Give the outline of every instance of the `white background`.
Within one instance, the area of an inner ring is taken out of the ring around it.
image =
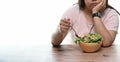
[[[59,23],[59,21],[62,15],[65,11],[67,9],[71,6],[77,2],[77,0],[0,0],[0,46],[2,46],[7,45],[5,46],[14,45],[20,45],[43,44],[50,44],[51,40],[51,35],[52,37],[53,32],[55,32],[56,28]],[[118,8],[120,5],[120,4],[117,3],[120,3],[119,0],[109,0],[110,5],[111,5],[117,9],[120,13],[120,9]],[[67,36],[67,40],[62,43],[64,43],[68,42],[69,43],[70,38],[71,37]]]
[[[51,58],[53,57],[49,56],[49,53],[45,53],[45,56],[44,53],[43,55],[44,51],[49,51],[43,47],[40,46],[43,45],[51,45],[51,37],[52,35],[55,31],[62,15],[67,9],[75,3],[78,1],[76,0],[0,0],[0,62],[46,62],[46,60],[50,61],[46,58],[47,55],[47,58]],[[117,3],[120,3],[119,0],[109,0],[110,4],[113,6],[120,12],[120,9],[118,8],[120,5],[120,4]],[[63,44],[69,44],[72,42],[70,42],[71,40],[70,35],[68,35],[63,42]],[[118,33],[119,34],[116,39],[118,41],[120,40],[120,34]],[[120,42],[116,42],[115,40],[115,42],[119,44]],[[46,48],[50,48],[52,47],[48,47]],[[120,28],[119,31],[120,33]],[[42,56],[42,60],[41,58]]]

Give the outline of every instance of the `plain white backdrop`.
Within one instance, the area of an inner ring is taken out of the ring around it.
[[[64,12],[71,6],[77,2],[77,0],[0,0],[0,62],[45,62],[46,58],[46,56],[39,52],[49,51],[44,48],[45,47],[41,47],[41,45],[51,45],[51,37],[52,35],[55,31],[59,23],[61,17]],[[118,0],[109,0],[109,3],[114,7],[120,12],[120,7],[119,9],[120,3],[119,5],[120,1]],[[70,35],[68,35],[63,42],[63,44],[71,44],[71,39]],[[120,44],[119,39],[120,41],[120,30],[119,28],[118,34],[119,34],[116,39],[119,42],[115,42]],[[43,57],[43,59],[39,58],[42,57]],[[48,53],[47,53],[48,55],[50,54]]]
[[[8,45],[6,46],[13,45],[21,45],[44,44],[50,44],[51,40],[51,37],[53,33],[56,29],[62,15],[68,8],[77,2],[77,0],[0,0],[0,46],[3,46]],[[120,6],[119,2],[120,4],[119,0],[109,0],[110,5],[111,5],[117,9],[120,13],[120,8],[117,8]],[[70,39],[69,34],[66,39],[67,41],[62,42],[64,43],[68,42],[69,44]]]

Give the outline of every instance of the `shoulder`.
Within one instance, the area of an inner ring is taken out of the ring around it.
[[[102,19],[104,20],[113,19],[118,19],[119,18],[118,14],[114,9],[108,8],[103,12],[102,17],[103,15]]]
[[[72,10],[76,10],[77,9],[78,11],[79,7],[78,4],[75,4],[71,6],[67,9]]]
[[[114,9],[108,8],[104,11],[104,15],[110,15],[108,16],[113,15],[118,15],[116,11]]]
[[[79,12],[79,8],[78,4],[75,4],[73,5],[66,10],[63,14],[62,18],[66,18],[75,19],[76,17],[74,16],[78,16]]]
[[[79,7],[78,4],[73,4],[75,5],[70,6],[65,12],[71,13],[74,12],[74,13],[79,11]]]
[[[102,20],[106,28],[109,30],[117,31],[118,29],[119,23],[119,19],[118,14],[114,9],[108,8],[104,11],[104,14],[102,18]]]

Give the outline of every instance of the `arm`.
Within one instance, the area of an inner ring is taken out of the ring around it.
[[[103,42],[102,46],[107,47],[107,46],[111,46],[116,36],[117,32],[111,30],[107,30],[103,23],[102,24],[101,18],[97,17],[95,17],[93,18],[94,24],[94,25],[96,33],[102,34],[101,35],[103,38]]]
[[[93,17],[93,21],[96,33],[102,34],[101,35],[103,38],[103,42],[102,46],[107,47],[107,46],[111,46],[113,42],[115,39],[117,32],[112,30],[108,30],[107,27],[106,28],[102,21],[100,17]],[[97,6],[93,8],[92,13],[103,12],[106,7],[106,0],[102,0]],[[109,25],[107,26],[111,25],[109,23],[110,22],[114,20],[115,21],[117,20],[115,19],[110,20],[111,16],[108,20],[108,23]],[[117,17],[115,16],[114,16],[115,18]],[[114,24],[113,22],[111,23]],[[110,16],[109,14],[108,16]]]
[[[52,45],[57,47],[58,46],[59,46],[64,39],[66,37],[67,33],[63,33],[58,30],[53,34],[52,39]]]
[[[70,19],[62,19],[60,23],[60,29],[59,29],[53,34],[52,39],[52,45],[55,46],[59,46],[66,36],[69,30],[70,26]]]

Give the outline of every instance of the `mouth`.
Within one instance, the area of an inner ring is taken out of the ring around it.
[[[98,3],[93,3],[90,5],[94,6],[98,5]]]

